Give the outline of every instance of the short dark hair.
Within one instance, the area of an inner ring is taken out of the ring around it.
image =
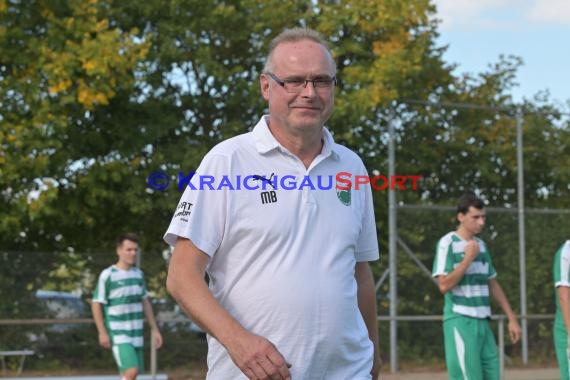
[[[263,70],[263,72],[266,72],[274,70],[273,56],[274,51],[278,45],[283,43],[296,42],[304,40],[310,40],[321,45],[326,48],[327,51],[331,58],[336,74],[336,63],[334,59],[329,45],[326,39],[318,32],[312,29],[304,27],[293,27],[295,28],[285,29],[270,42],[269,50]]]
[[[138,236],[136,234],[132,233],[125,233],[121,235],[116,239],[116,247],[120,247],[123,243],[126,240],[134,242],[138,244],[139,240]]]
[[[480,198],[472,191],[469,190],[459,197],[457,207],[457,213],[466,214],[471,206],[481,211],[485,206],[484,201]]]

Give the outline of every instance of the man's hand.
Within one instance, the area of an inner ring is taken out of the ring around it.
[[[517,343],[520,340],[522,332],[521,328],[517,320],[513,319],[508,321],[508,329],[510,338],[513,344]]]
[[[98,336],[99,344],[102,347],[108,349],[111,347],[109,335],[105,332],[101,332]]]
[[[163,339],[161,334],[159,330],[157,329],[152,329],[151,331],[152,339],[154,339],[154,342],[156,349],[160,349],[163,343]]]
[[[372,379],[375,380],[379,379],[381,367],[382,367],[382,360],[379,354],[378,355],[374,355],[373,365],[371,373],[372,375]]]
[[[475,239],[471,239],[466,243],[464,253],[465,251],[464,258],[464,259],[468,259],[471,262],[478,256],[479,252],[479,245],[478,243]]]
[[[249,379],[263,380],[267,379],[276,380],[291,380],[291,375],[289,371],[291,364],[287,363],[284,357],[270,341],[260,336],[246,332],[235,339],[231,344],[226,347],[230,356],[234,362]]]

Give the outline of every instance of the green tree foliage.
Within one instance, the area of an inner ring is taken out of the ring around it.
[[[405,204],[454,206],[458,196],[466,189],[475,189],[488,201],[489,213],[487,231],[482,235],[493,254],[500,280],[515,311],[520,312],[519,238],[517,212],[517,156],[516,137],[517,111],[509,94],[513,86],[516,71],[521,64],[519,59],[503,58],[486,72],[473,77],[467,75],[457,78],[447,88],[439,88],[428,97],[427,103],[404,100],[395,104],[388,114],[395,118],[397,137],[397,172],[419,174],[424,176],[418,192],[398,192],[398,200]],[[524,177],[525,206],[537,208],[569,208],[567,199],[569,178],[567,167],[567,155],[570,144],[570,133],[567,116],[563,118],[557,109],[539,96],[533,101],[525,101],[519,107],[523,133]],[[554,293],[552,283],[552,256],[560,244],[568,237],[562,226],[567,214],[549,214],[533,212],[526,214],[526,250],[527,302],[529,314],[552,313],[554,309]],[[456,228],[454,207],[445,210],[431,209],[400,209],[398,213],[398,235],[418,257],[427,268],[431,270],[437,241],[442,235]],[[443,298],[435,285],[429,285],[429,279],[408,256],[403,248],[398,248],[399,314],[440,314],[443,306]],[[535,322],[529,336],[536,342],[544,336],[544,331],[550,331],[549,322]],[[402,339],[413,338],[416,325],[404,324],[401,329]],[[386,283],[380,290],[385,295],[390,289]],[[382,309],[387,311],[388,303],[381,303]],[[388,266],[380,264],[381,271]]]
[[[3,12],[9,30],[21,40],[5,37],[3,50],[12,52],[16,43],[25,46],[24,54],[10,56],[23,62],[20,76],[5,76],[2,88],[6,89],[5,98],[15,102],[11,89],[27,88],[28,83],[37,83],[28,100],[20,105],[37,121],[38,129],[24,128],[25,118],[17,112],[8,126],[13,133],[4,137],[6,156],[3,172],[6,208],[14,219],[4,218],[6,247],[12,250],[30,248],[59,254],[46,254],[56,265],[50,270],[61,275],[61,261],[65,262],[69,251],[88,253],[85,263],[99,269],[114,258],[111,241],[120,230],[131,230],[141,234],[143,250],[153,253],[165,249],[161,239],[180,193],[173,185],[180,173],[184,176],[193,171],[206,151],[222,139],[247,131],[266,108],[259,92],[258,78],[271,37],[287,26],[309,25],[331,36],[342,82],[339,92],[339,115],[331,126],[340,141],[357,145],[375,135],[375,131],[358,134],[356,125],[369,123],[369,115],[396,96],[402,77],[411,78],[421,71],[423,60],[429,60],[429,35],[433,29],[427,18],[427,1],[415,1],[404,7],[395,3],[342,5],[336,2],[313,3],[305,1],[282,2],[274,1],[207,2],[184,0],[164,3],[124,1],[6,3]],[[147,175],[158,170],[166,172],[173,182],[167,192],[151,191],[146,184]],[[144,256],[158,276],[165,269],[159,254]],[[33,155],[15,152],[8,156],[24,140]],[[32,171],[12,158],[17,156],[39,167]],[[38,136],[35,140],[23,136]]]
[[[19,291],[28,291],[41,285],[52,265],[60,260],[57,253],[38,254],[38,251],[59,252],[66,235],[80,236],[79,229],[69,229],[72,224],[79,226],[89,222],[88,218],[73,219],[72,203],[67,194],[77,187],[81,171],[87,171],[89,166],[97,167],[108,163],[102,162],[113,146],[99,147],[100,152],[80,153],[88,143],[82,138],[89,134],[99,137],[110,133],[107,126],[93,124],[93,113],[97,110],[107,108],[118,94],[132,95],[135,88],[135,69],[149,48],[144,36],[135,29],[124,31],[109,25],[104,5],[94,1],[0,1],[0,124],[0,240],[3,250],[12,251],[2,256],[3,279],[17,277],[24,281],[11,288],[2,288],[3,297],[6,290],[17,299]],[[93,187],[93,193],[107,190]],[[88,142],[96,143],[95,137]]]

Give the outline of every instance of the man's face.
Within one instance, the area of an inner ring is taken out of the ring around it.
[[[281,128],[290,133],[298,134],[305,129],[321,128],[331,115],[334,101],[334,86],[327,88],[314,88],[313,84],[309,83],[298,93],[289,93],[268,75],[263,74],[260,79],[261,88],[263,96],[268,102],[270,117],[270,126]],[[273,74],[281,80],[298,79],[331,78],[335,76],[335,70],[334,63],[325,47],[311,40],[303,40],[299,41],[283,43],[277,46],[273,53],[270,65]]]
[[[119,264],[126,267],[130,267],[135,265],[138,252],[138,243],[128,240],[124,240],[121,245],[117,247],[116,251],[119,259]]]
[[[458,219],[462,227],[470,233],[474,235],[481,233],[485,225],[486,219],[486,213],[484,209],[478,209],[470,206],[466,214],[458,213]]]

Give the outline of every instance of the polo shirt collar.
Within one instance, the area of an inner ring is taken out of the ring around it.
[[[272,134],[267,123],[269,117],[268,115],[264,115],[254,128],[252,132],[256,148],[259,154],[264,154],[275,149],[280,149],[283,151],[287,151],[275,138]],[[324,142],[321,154],[326,157],[330,156],[333,158],[338,160],[340,156],[339,148],[335,143],[331,134],[325,126],[323,129],[323,136]]]
[[[334,160],[339,160],[340,158],[339,145],[335,144],[334,139],[332,135],[325,126],[323,129],[323,136],[324,142],[321,154],[328,158],[329,154]]]
[[[264,115],[254,128],[252,132],[255,144],[257,150],[259,154],[264,154],[274,149],[280,148],[281,146],[277,140],[274,137],[269,129],[267,121],[269,120],[269,115]]]

